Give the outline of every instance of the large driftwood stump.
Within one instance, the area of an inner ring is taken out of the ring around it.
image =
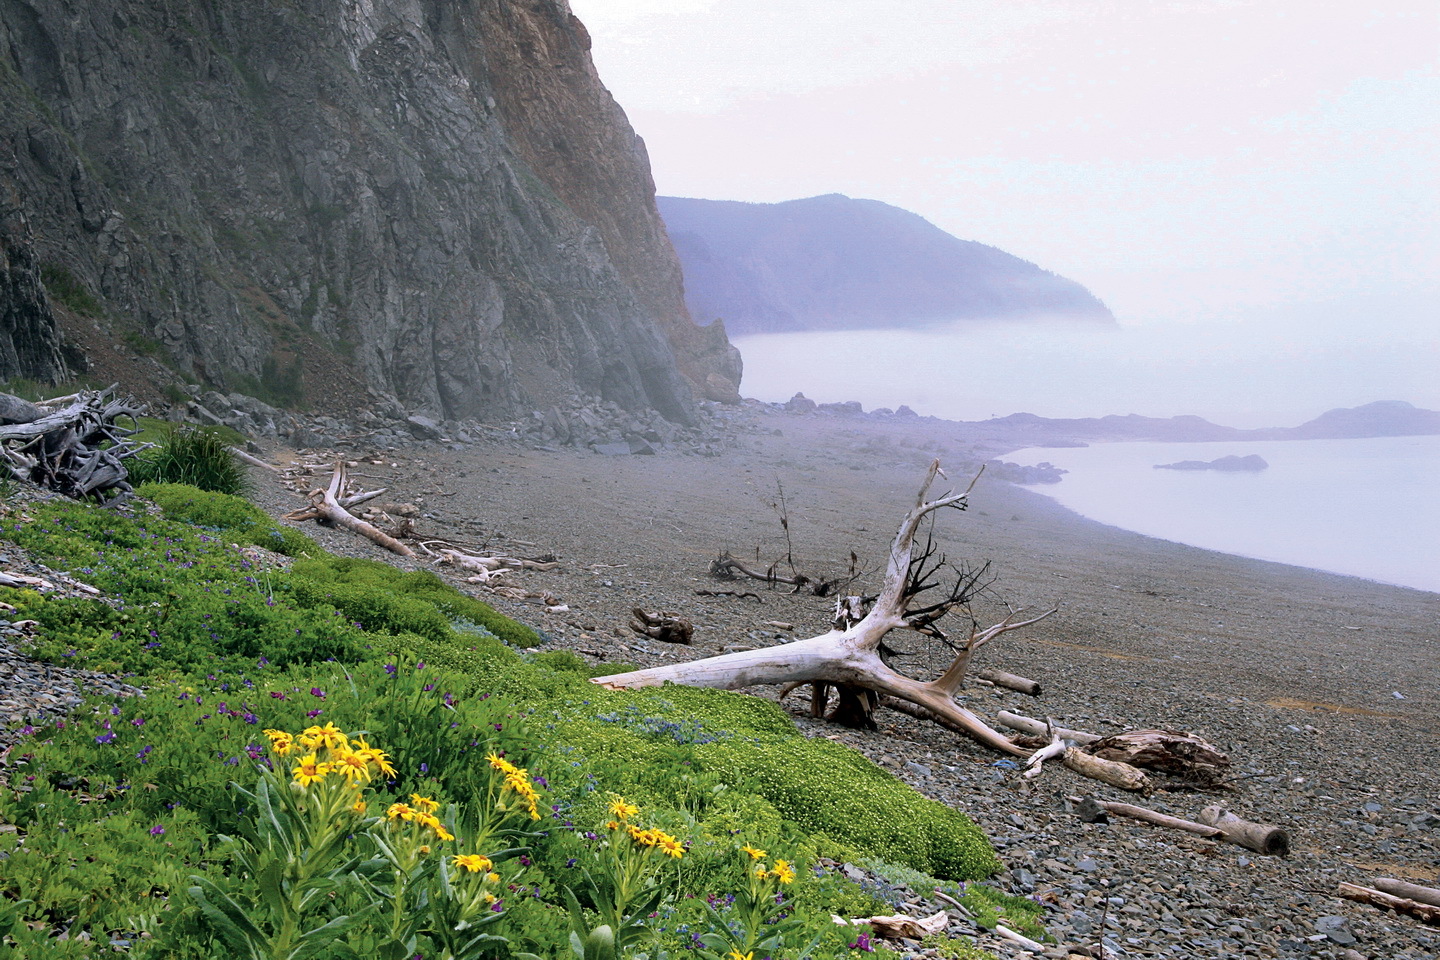
[[[1229,757],[1198,736],[1187,732],[1147,729],[1126,732],[1106,737],[1085,746],[1087,753],[1109,760],[1124,762],[1133,766],[1158,770],[1204,784],[1215,784],[1223,779],[1230,765]]]
[[[668,682],[733,690],[759,684],[826,684],[893,698],[920,708],[940,722],[993,749],[1015,756],[1028,756],[1029,751],[1014,744],[956,701],[970,649],[963,649],[943,675],[927,683],[901,674],[882,659],[881,643],[892,630],[907,629],[934,634],[933,625],[948,611],[965,605],[983,585],[978,576],[961,571],[957,583],[938,600],[925,604],[923,594],[937,586],[935,574],[945,562],[933,563],[930,544],[916,550],[916,535],[925,519],[941,509],[965,509],[969,491],[926,499],[940,468],[936,460],[927,473],[913,508],[906,514],[892,543],[883,587],[866,614],[856,622],[845,618],[827,633],[778,646],[736,652],[692,662],[667,665],[598,678],[592,681],[615,690],[660,685]],[[990,636],[1026,625],[1013,615],[998,626],[975,632],[972,636]]]
[[[130,438],[136,433],[135,420],[145,408],[132,400],[113,397],[115,385],[100,391],[87,391],[34,404],[6,394],[0,396],[0,463],[15,479],[31,482],[78,499],[104,499],[112,493],[128,494],[132,491],[124,461],[152,445],[134,443]],[[130,420],[130,427],[119,425],[122,418]]]
[[[348,512],[340,502],[347,479],[344,462],[336,462],[330,482],[325,489],[312,489],[309,494],[310,506],[286,515],[286,519],[294,521],[317,520],[352,531],[401,556],[414,557],[415,553],[410,547]]]

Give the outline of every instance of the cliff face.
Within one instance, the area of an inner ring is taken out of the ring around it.
[[[29,226],[15,198],[0,189],[0,380],[23,378],[52,382],[63,377],[66,371],[60,352],[60,341],[54,317],[44,291],[40,265],[35,258]]]
[[[484,416],[582,391],[685,421],[693,412],[691,383],[731,371],[728,342],[712,342],[688,320],[640,143],[595,76],[584,33],[563,0],[296,0],[287,4],[157,0],[0,0],[0,174],[16,188],[31,219],[36,259],[65,268],[101,304],[117,334],[164,351],[186,371],[219,385],[293,394],[328,369],[347,367],[414,407],[453,417]]]
[[[829,195],[775,204],[759,204],[662,197],[659,205],[684,266],[686,299],[696,319],[723,317],[731,334],[795,331],[894,328],[957,320],[1070,319],[1111,323],[1114,319],[1104,304],[1082,286],[996,248],[954,237],[915,214],[880,202]]]

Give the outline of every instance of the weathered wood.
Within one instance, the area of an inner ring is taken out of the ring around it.
[[[1125,790],[1148,792],[1151,786],[1150,780],[1143,771],[1124,763],[1107,760],[1093,756],[1076,747],[1070,747],[1065,750],[1062,761],[1066,767],[1079,774]]]
[[[132,491],[123,461],[154,445],[138,444],[129,439],[138,431],[119,425],[120,418],[129,418],[132,424],[144,408],[133,401],[114,398],[114,385],[102,391],[84,391],[73,396],[32,404],[6,394],[0,426],[0,461],[16,479],[31,482],[79,499],[90,498],[103,499],[114,492],[125,496]]]
[[[629,626],[633,631],[663,642],[687,645],[691,643],[694,628],[692,623],[669,612],[649,613],[636,606],[631,612],[635,618]]]
[[[758,684],[823,683],[849,685],[902,700],[930,712],[982,744],[1011,755],[1028,756],[1029,751],[1015,745],[973,713],[957,704],[946,678],[926,683],[903,675],[883,661],[880,646],[888,632],[901,628],[920,629],[933,623],[942,612],[965,603],[972,594],[952,589],[941,603],[915,608],[914,599],[930,585],[926,578],[935,568],[925,568],[928,546],[917,557],[914,537],[924,520],[939,509],[963,509],[969,493],[948,493],[930,501],[926,496],[940,470],[938,460],[932,464],[916,498],[915,506],[906,514],[892,542],[883,587],[867,613],[857,623],[840,625],[825,634],[772,647],[740,651],[705,659],[596,678],[591,681],[614,690],[652,686],[669,682],[733,690]],[[972,576],[968,584],[981,587]]]
[[[751,569],[726,551],[710,564],[709,572],[715,579],[732,580],[742,576],[771,584],[781,584],[794,587],[793,594],[807,589],[815,596],[824,597],[833,592],[837,581],[813,578],[797,572],[787,575],[777,573],[777,564],[773,564],[763,572]]]
[[[1412,899],[1392,895],[1379,890],[1349,883],[1341,882],[1338,890],[1339,896],[1358,902],[1389,909],[1415,917],[1428,924],[1440,926],[1440,906],[1419,902]]]
[[[414,551],[405,544],[349,513],[339,502],[346,480],[346,469],[343,462],[336,462],[328,488],[314,489],[309,493],[310,507],[288,513],[285,518],[293,521],[324,520],[336,526],[352,531],[401,556],[415,557]]]
[[[1222,780],[1230,765],[1229,757],[1198,736],[1187,732],[1147,729],[1126,732],[1105,737],[1086,746],[1086,751],[1093,755],[1139,767],[1159,770],[1203,783],[1214,784]]]
[[[1440,889],[1431,888],[1392,878],[1378,878],[1371,882],[1374,888],[1391,895],[1438,907],[1440,907]]]
[[[1002,711],[996,715],[1000,724],[1033,736],[1048,737],[1047,723],[1009,711]],[[1061,738],[1085,745],[1103,739],[1098,735],[1082,731],[1056,726],[1052,731]]]
[[[1041,696],[1042,688],[1040,683],[1032,679],[1001,671],[988,669],[975,672],[975,676],[979,679],[987,681],[1001,687],[1036,697]]]
[[[1094,798],[1068,797],[1073,803],[1082,804],[1088,801],[1107,813],[1125,817],[1154,825],[1185,832],[1208,838],[1225,839],[1220,829],[1158,812],[1139,806],[1122,802],[1101,800]]]
[[[1289,853],[1289,836],[1283,828],[1273,825],[1254,823],[1240,818],[1219,805],[1210,805],[1203,809],[1198,818],[1200,823],[1218,828],[1226,840],[1267,855],[1284,856]]]
[[[236,446],[230,446],[229,449],[232,454],[243,462],[277,473],[281,473],[282,469],[275,465],[265,461]]]

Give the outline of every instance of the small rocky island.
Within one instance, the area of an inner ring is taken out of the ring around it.
[[[1244,456],[1229,455],[1209,461],[1186,460],[1168,464],[1155,465],[1155,469],[1188,470],[1214,470],[1230,472],[1258,472],[1268,468],[1269,464],[1260,455],[1253,454]]]

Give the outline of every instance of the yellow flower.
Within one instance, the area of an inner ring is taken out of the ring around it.
[[[616,818],[623,821],[635,816],[639,813],[639,808],[635,805],[627,803],[622,797],[616,795],[611,801],[608,808],[610,813]]]
[[[752,860],[759,860],[767,856],[766,851],[758,849],[747,844],[741,848],[742,852],[748,854]]]
[[[322,746],[328,749],[334,749],[338,747],[348,747],[348,739],[343,732],[336,727],[332,721],[323,726],[311,726],[304,731],[301,737],[302,742],[310,748],[315,749]]]
[[[483,896],[484,902],[487,904],[494,904],[498,898],[494,894],[487,892]]]
[[[284,731],[272,729],[268,729],[263,732],[270,740],[272,751],[278,756],[286,756],[294,750],[295,746],[292,735]]]
[[[786,861],[782,859],[777,859],[774,866],[769,875],[783,884],[789,884],[795,879],[796,874],[792,866]]]
[[[357,737],[352,745],[353,752],[361,756],[379,772],[391,779],[395,778],[396,772],[383,751],[370,745],[361,737]]]
[[[606,827],[609,830],[614,831],[619,829],[620,824],[616,821],[612,820],[607,822]]]
[[[328,763],[322,763],[318,761],[316,755],[312,752],[300,760],[298,765],[293,772],[294,779],[302,785],[307,787],[313,783],[322,781],[329,772],[331,768]]]
[[[753,952],[748,952],[744,954],[739,953],[738,948],[732,948],[731,953],[727,956],[726,960],[753,960]]]
[[[489,870],[492,865],[490,860],[483,855],[475,854],[461,854],[452,857],[452,861],[455,865],[473,873]]]
[[[350,809],[357,815],[363,816],[366,812],[368,808],[368,804],[363,797],[357,799]]]
[[[336,754],[332,764],[333,768],[345,776],[347,780],[353,784],[357,781],[369,782],[371,778],[369,765],[365,757],[358,753],[347,750],[342,750]]]
[[[417,815],[416,812],[410,807],[402,802],[391,803],[386,814],[388,820],[399,820],[414,821]]]
[[[494,872],[491,872],[487,874],[485,879],[489,882],[494,883],[500,882],[501,878],[499,874]]]
[[[417,809],[421,810],[427,813],[435,813],[439,808],[439,804],[435,800],[412,793],[411,799]]]
[[[492,768],[507,774],[518,769],[496,753],[489,753],[486,758]]]
[[[684,852],[683,846],[676,837],[661,833],[658,844],[661,850],[668,856],[678,859],[682,857]]]

